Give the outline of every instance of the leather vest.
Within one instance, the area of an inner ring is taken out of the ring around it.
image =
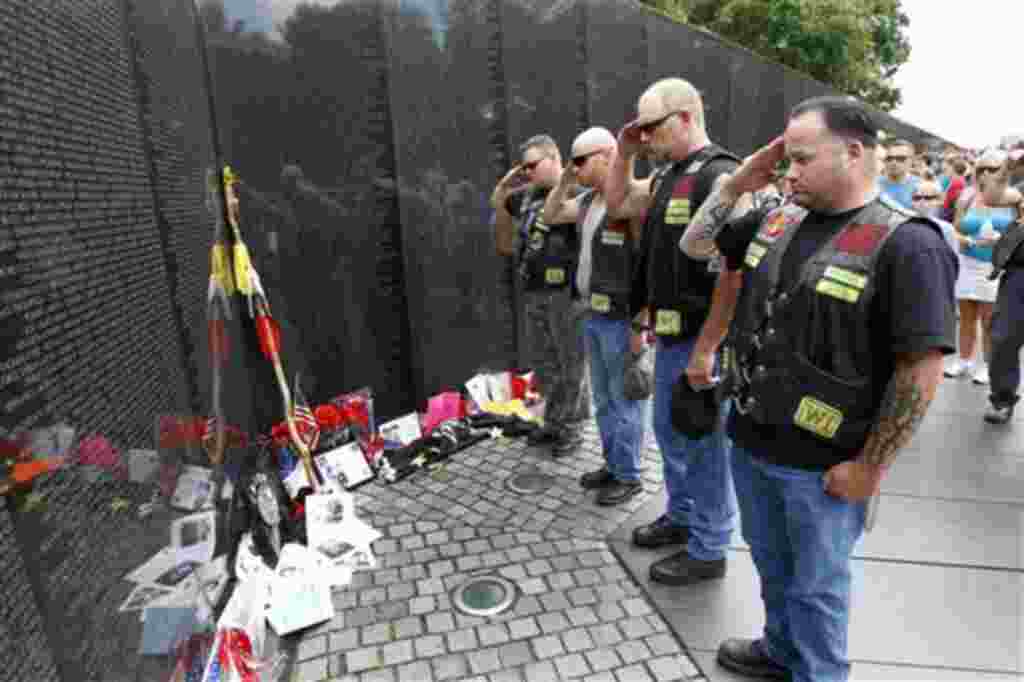
[[[723,158],[740,161],[717,145],[710,145],[683,162],[673,163],[655,176],[655,191],[644,229],[650,231],[647,279],[648,301],[655,333],[661,337],[680,340],[698,334],[710,308],[712,293],[716,284],[718,260],[698,261],[686,256],[679,247],[680,240],[698,206],[692,204],[691,200],[701,171],[711,161]]]
[[[993,248],[992,262],[994,270],[989,279],[997,279],[1004,270],[1016,268],[1024,268],[1024,248],[1021,248],[1024,243],[1024,225],[1019,223],[1010,227],[1007,232],[1003,234]]]
[[[631,233],[629,219],[610,220],[606,213],[594,232],[591,247],[590,297],[588,304],[591,311],[616,318],[628,317],[630,313],[630,295],[636,259],[634,241]],[[578,222],[580,234],[596,195],[592,190],[582,197]]]
[[[879,253],[893,233],[911,219],[927,223],[941,235],[939,224],[911,212],[883,197],[862,208],[823,246],[803,264],[796,281],[780,291],[779,280],[784,254],[808,212],[790,204],[768,214],[747,250],[743,264],[744,282],[723,360],[723,378],[739,412],[750,415],[757,423],[784,426],[794,425],[845,451],[862,448],[874,423],[878,407],[876,390],[878,381],[871,358],[871,314]]]
[[[578,239],[575,225],[571,223],[551,226],[546,225],[540,218],[547,194],[530,194],[523,196],[520,213],[524,222],[522,226],[523,240],[520,256],[519,272],[524,284],[524,291],[537,291],[564,288],[573,285],[578,253]]]

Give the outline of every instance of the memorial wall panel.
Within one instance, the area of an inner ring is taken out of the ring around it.
[[[587,80],[585,72],[586,46],[583,2],[566,0],[554,3],[531,0],[496,0],[495,4],[499,21],[500,70],[491,77],[500,83],[498,91],[502,98],[495,101],[505,118],[505,141],[509,156],[503,170],[495,169],[495,182],[510,168],[521,160],[520,145],[535,134],[549,134],[558,144],[564,162],[568,159],[571,144],[576,135],[588,126],[590,120],[587,102]],[[518,319],[518,364],[525,367],[527,363],[527,343],[521,305],[511,302]],[[521,286],[515,274],[515,259],[506,259],[505,271],[510,282]]]
[[[366,385],[374,388],[380,413],[393,415],[409,407],[408,335],[394,168],[394,153],[387,87],[388,63],[382,40],[379,3],[370,1],[270,5],[252,0],[236,0],[226,6],[214,0],[202,0],[200,12],[210,48],[217,113],[225,158],[241,178],[240,193],[243,226],[271,297],[275,315],[284,327],[284,362],[290,378],[301,370],[303,387],[311,400],[321,401],[339,393]]]
[[[457,388],[483,365],[513,364],[511,357],[502,362],[506,344],[501,307],[508,304],[501,292],[500,271],[502,264],[495,252],[488,199],[496,179],[491,168],[491,68],[485,58],[497,27],[489,22],[490,4],[483,0],[447,2],[440,0],[401,1],[386,20],[391,65],[389,79],[397,158],[397,181],[402,220],[410,320],[413,339],[413,392],[419,402],[445,388]]]
[[[172,286],[178,275],[167,270],[165,227],[157,220],[148,151],[135,83],[134,60],[127,41],[125,5],[118,0],[91,0],[53,5],[14,0],[0,5],[0,105],[5,113],[0,126],[0,178],[0,238],[4,283],[0,298],[0,323],[7,332],[0,353],[0,438],[15,440],[36,456],[47,446],[37,439],[60,423],[76,433],[78,446],[64,451],[69,459],[49,462],[62,468],[39,478],[34,487],[9,497],[14,534],[35,590],[13,594],[13,599],[37,599],[57,668],[64,680],[112,682],[136,679],[139,614],[119,611],[132,586],[121,577],[149,554],[144,539],[157,538],[155,521],[138,519],[134,512],[153,490],[128,478],[131,449],[152,447],[155,416],[189,409],[189,378],[182,360],[183,342]],[[170,185],[184,188],[190,179],[169,179]],[[170,213],[176,208],[173,196],[166,205]]]
[[[636,5],[615,0],[594,0],[586,5],[586,40],[587,94],[591,125],[605,127],[615,135],[623,125],[636,117],[636,101],[648,85],[648,64],[646,42],[648,13]]]

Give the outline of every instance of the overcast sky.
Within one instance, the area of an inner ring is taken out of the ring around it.
[[[909,61],[898,72],[895,79],[903,94],[903,104],[892,113],[899,118],[960,145],[978,147],[996,144],[1003,135],[1013,134],[1024,135],[1024,5],[1020,0],[970,0],[960,3],[946,3],[935,0],[902,0],[902,4],[911,21],[909,35],[912,51]]]

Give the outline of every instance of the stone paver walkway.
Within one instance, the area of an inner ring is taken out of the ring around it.
[[[458,680],[501,682],[579,679],[588,682],[638,682],[701,679],[701,674],[666,623],[609,548],[607,537],[661,489],[661,466],[652,443],[645,449],[645,492],[619,507],[599,507],[577,481],[582,473],[601,467],[600,444],[592,424],[577,455],[556,460],[518,440],[488,440],[457,454],[440,467],[391,485],[376,482],[355,493],[359,515],[385,535],[374,544],[378,568],[357,574],[351,585],[334,593],[336,618],[286,643],[294,662],[289,676],[292,681],[427,682]],[[511,610],[492,618],[470,617],[452,608],[450,593],[470,577],[487,574],[501,575],[518,586],[520,595]],[[508,478],[526,471],[539,471],[553,476],[554,484],[542,494],[520,495],[507,488]]]

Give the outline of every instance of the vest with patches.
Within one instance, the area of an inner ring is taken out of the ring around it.
[[[845,451],[862,448],[874,423],[878,406],[872,352],[871,315],[879,253],[897,229],[911,221],[926,222],[941,235],[939,224],[910,212],[884,197],[863,207],[802,265],[797,279],[783,291],[778,284],[785,252],[808,212],[796,206],[784,206],[768,214],[747,250],[743,264],[744,282],[723,363],[723,374],[738,410],[762,424],[796,426]]]
[[[696,153],[687,163],[674,163],[655,177],[654,195],[644,230],[652,230],[649,244],[647,280],[648,301],[651,311],[651,318],[656,334],[667,339],[684,339],[698,333],[709,309],[717,275],[714,266],[718,261],[699,261],[686,256],[679,247],[680,240],[699,206],[693,205],[691,200],[701,171],[710,162],[723,158],[740,161],[719,146],[711,145]]]
[[[628,219],[620,220],[610,220],[606,212],[600,223],[594,231],[591,247],[591,266],[589,307],[594,312],[617,318],[627,317],[630,313],[630,295],[636,259],[635,248]],[[581,200],[578,224],[581,232],[596,195],[589,191]]]
[[[524,196],[520,214],[525,222],[522,226],[523,240],[520,256],[519,272],[524,284],[524,291],[538,291],[552,289],[561,289],[571,285],[574,280],[578,253],[578,239],[575,225],[571,223],[551,226],[546,225],[540,218],[547,194]]]

